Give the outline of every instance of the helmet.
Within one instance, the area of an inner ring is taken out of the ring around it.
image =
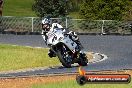
[[[50,18],[44,18],[42,21],[42,29],[46,32],[48,32],[50,29]]]
[[[42,24],[50,24],[50,18],[46,17],[48,18],[44,18],[42,21]]]

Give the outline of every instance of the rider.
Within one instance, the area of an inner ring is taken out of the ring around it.
[[[76,33],[72,31],[68,32],[68,31],[69,30],[65,30],[61,25],[57,23],[52,23],[51,25],[51,21],[49,17],[45,18],[42,20],[42,36],[46,44],[47,44],[47,40],[48,38],[47,34],[50,30],[50,32],[54,31],[55,28],[59,28],[63,30],[63,32],[67,32],[67,34],[69,34],[70,35],[72,40],[76,42],[77,44],[81,46],[81,42],[80,44],[79,39]],[[56,56],[54,52],[50,49],[48,54],[50,58],[51,57],[55,57]]]

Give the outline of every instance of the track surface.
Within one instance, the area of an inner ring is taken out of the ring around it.
[[[88,66],[84,67],[85,70],[90,71],[109,70],[113,70],[128,69],[132,69],[132,36],[94,36],[84,35],[80,35],[80,41],[81,41],[85,51],[92,51],[94,52],[106,54],[108,57],[108,59],[101,62],[95,63],[90,63]],[[46,47],[42,38],[40,35],[5,35],[0,35],[0,43],[5,44],[11,44],[27,46],[38,47]],[[1,78],[3,76],[18,76],[25,75],[23,76],[34,75],[42,75],[62,73],[66,73],[77,72],[77,68],[79,67],[67,68],[65,68],[57,66],[53,68],[46,68],[34,70],[32,70],[24,72],[11,73],[5,74],[0,74]]]

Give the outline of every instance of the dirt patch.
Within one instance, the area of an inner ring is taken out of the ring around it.
[[[42,84],[55,83],[60,82],[66,80],[64,81],[71,80],[75,80],[76,76],[77,75],[65,75],[63,76],[56,76],[42,77],[35,77],[21,78],[17,78],[3,79],[1,77],[0,82],[0,88],[30,88],[30,86],[32,86],[34,84]],[[95,72],[91,72],[94,73],[101,74],[99,73],[103,74],[101,73],[106,74],[128,74],[132,75],[132,71],[128,70],[124,71],[109,71]]]
[[[86,55],[89,61],[90,60],[94,58],[93,56],[93,52],[87,52]]]
[[[60,82],[64,80],[71,80],[75,79],[76,76],[74,75],[70,76],[59,76],[45,77],[35,77],[21,78],[16,78],[4,79],[0,79],[0,88],[29,88],[31,85],[36,84],[44,84],[51,83]]]

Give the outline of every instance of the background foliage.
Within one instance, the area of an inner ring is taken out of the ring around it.
[[[131,9],[132,5],[132,3],[131,5],[132,1],[130,0],[84,0],[84,1],[80,6],[80,13],[82,18],[85,18],[91,20],[124,20],[128,18],[126,17],[131,17],[128,15],[132,15],[128,13]]]
[[[64,0],[35,0],[35,3],[33,5],[33,9],[39,17],[43,17],[47,15],[52,16],[50,17],[54,17],[65,16],[66,12],[66,4]]]
[[[132,1],[130,0],[4,0],[3,11],[3,16],[34,16],[32,17],[37,16],[42,17],[46,15],[50,15],[53,17],[58,17],[67,15],[73,18],[85,18],[89,20],[132,20]],[[66,12],[67,9],[67,14]],[[33,8],[33,12],[32,10]]]

